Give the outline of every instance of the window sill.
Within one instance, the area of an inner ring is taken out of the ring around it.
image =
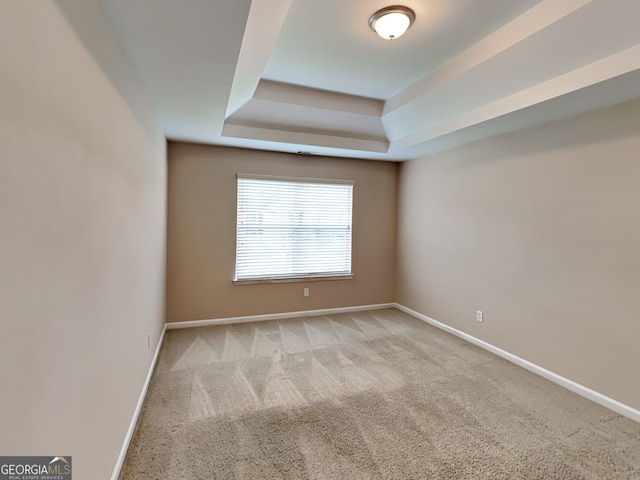
[[[322,275],[312,276],[290,277],[259,278],[253,279],[233,280],[234,285],[242,286],[243,285],[268,284],[283,283],[295,283],[325,281],[345,280],[349,280],[353,278],[354,274],[346,274],[342,275]]]

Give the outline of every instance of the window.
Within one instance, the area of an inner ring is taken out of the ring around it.
[[[234,282],[247,282],[264,280],[275,281],[288,281],[307,278],[351,276],[352,212],[352,202],[353,182],[345,181],[301,179],[243,175],[239,174],[237,186],[237,212],[236,269]]]

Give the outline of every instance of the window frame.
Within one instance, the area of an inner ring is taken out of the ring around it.
[[[236,232],[234,246],[234,264],[233,281],[234,285],[246,285],[276,283],[295,283],[316,281],[348,280],[354,278],[353,267],[353,209],[355,185],[355,181],[351,180],[316,178],[282,176],[236,173],[236,215],[235,220]],[[277,275],[266,277],[245,278],[237,279],[238,255],[238,219],[239,179],[247,179],[273,181],[320,184],[324,183],[338,185],[347,185],[352,187],[351,198],[350,246],[350,273],[330,273],[296,274],[284,276]]]

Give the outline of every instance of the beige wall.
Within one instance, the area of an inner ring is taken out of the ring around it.
[[[75,479],[105,479],[111,476],[163,326],[166,190],[165,140],[144,104],[125,58],[114,42],[97,1],[61,1],[60,5],[49,0],[0,2],[0,255],[0,452],[4,455],[72,455]],[[105,74],[94,54],[109,68]],[[152,349],[147,349],[147,333],[151,333]]]
[[[167,322],[219,318],[394,302],[395,293],[395,244],[397,167],[394,163],[313,157],[170,142],[168,148],[168,173]],[[235,265],[236,205],[236,175],[246,173],[355,180],[353,222],[353,266],[354,278],[350,280],[234,286],[232,282]],[[303,287],[310,287],[310,297],[303,298]]]
[[[640,100],[547,125],[471,144],[428,158],[405,163],[401,169],[399,205],[398,303],[479,338],[635,408],[640,408],[640,384],[638,380],[640,320]],[[484,310],[484,323],[475,322],[476,310]]]

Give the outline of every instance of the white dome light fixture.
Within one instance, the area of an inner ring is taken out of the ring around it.
[[[388,40],[393,40],[402,36],[415,20],[415,15],[414,11],[407,7],[401,6],[390,6],[379,10],[372,15],[369,20],[369,27],[381,37]]]

